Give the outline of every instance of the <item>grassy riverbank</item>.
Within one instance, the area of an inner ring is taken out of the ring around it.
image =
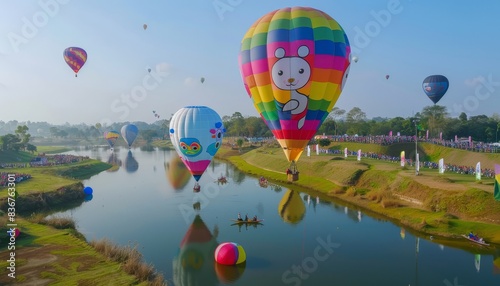
[[[59,218],[51,221],[41,220],[31,221],[17,217],[17,223],[22,226],[22,232],[15,242],[15,265],[15,278],[7,276],[11,271],[7,268],[10,263],[6,261],[11,251],[0,252],[1,257],[5,258],[0,261],[0,285],[7,285],[138,285],[165,285],[162,276],[156,274],[152,266],[143,263],[141,254],[132,246],[120,247],[105,241],[99,241],[91,242],[92,246],[74,229],[74,221]],[[2,241],[8,237],[2,236]]]
[[[76,183],[83,179],[86,179],[105,170],[109,169],[112,165],[96,160],[89,159],[77,163],[60,165],[49,167],[36,167],[0,169],[3,172],[28,174],[32,175],[31,179],[22,182],[16,185],[16,190],[20,196],[21,195],[32,193],[41,193],[54,191],[65,186],[71,185]],[[0,192],[0,198],[7,198],[7,192]],[[6,188],[0,188],[1,191]]]
[[[96,160],[85,160],[81,162],[48,167],[0,169],[4,172],[30,174],[32,178],[14,185],[17,192],[15,221],[22,233],[15,241],[15,249],[7,249],[10,238],[7,234],[7,213],[0,211],[0,257],[6,258],[0,261],[0,285],[145,285],[166,285],[162,276],[157,274],[153,266],[143,262],[141,254],[132,246],[118,246],[106,240],[87,242],[83,236],[75,230],[75,224],[71,219],[59,218],[49,220],[41,219],[46,215],[34,213],[49,211],[66,206],[66,208],[75,204],[82,203],[84,199],[83,186],[80,180],[88,178],[110,168],[112,165]],[[14,163],[28,162],[32,156],[25,152],[13,153],[1,154],[3,162]],[[8,260],[12,251],[15,251],[15,278],[9,277]],[[0,188],[0,204],[3,210],[7,212],[7,188]],[[42,152],[65,152],[65,147],[44,147]]]
[[[479,183],[475,181],[474,176],[447,173],[439,175],[436,169],[421,169],[421,175],[416,177],[412,167],[402,168],[399,163],[364,158],[359,162],[353,155],[346,159],[341,155],[312,154],[309,158],[304,153],[297,164],[300,172],[300,179],[295,182],[287,182],[285,171],[289,165],[280,147],[246,148],[240,153],[225,146],[217,153],[217,157],[231,162],[244,172],[265,177],[278,183],[295,188],[299,187],[320,192],[329,197],[356,205],[370,211],[384,216],[403,226],[409,227],[417,231],[443,237],[458,237],[472,230],[485,238],[488,242],[500,244],[500,203],[493,200],[493,179],[484,179]],[[500,154],[475,153],[443,147],[425,146],[431,144],[422,144],[421,151],[430,159],[446,153],[445,160],[454,160],[453,164],[465,164],[469,162],[477,162],[479,154],[485,165],[499,162]],[[368,144],[344,143],[336,148],[360,149],[383,154],[389,151],[387,147]]]

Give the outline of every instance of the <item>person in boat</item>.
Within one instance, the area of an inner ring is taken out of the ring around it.
[[[258,221],[257,215],[255,215],[252,220],[255,222]]]
[[[240,213],[238,213],[237,221],[238,219],[238,221],[242,221],[243,220]]]
[[[475,234],[471,231],[468,236],[469,236],[469,238],[477,241],[480,240],[478,236],[477,235],[473,235]]]

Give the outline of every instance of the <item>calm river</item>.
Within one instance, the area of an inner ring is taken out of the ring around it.
[[[362,286],[375,285],[442,285],[447,286],[500,285],[500,252],[467,242],[438,240],[424,235],[418,236],[388,221],[371,217],[356,208],[337,203],[317,194],[298,192],[287,186],[259,186],[259,179],[244,174],[224,162],[214,161],[200,180],[201,193],[192,193],[194,181],[179,162],[174,151],[149,151],[101,148],[96,150],[80,149],[66,153],[89,156],[117,165],[112,171],[105,171],[83,182],[93,188],[93,197],[78,207],[55,215],[70,216],[76,221],[78,230],[90,240],[106,238],[120,245],[137,245],[146,262],[152,263],[171,285],[181,286],[242,285],[358,285]],[[246,263],[237,267],[222,267],[214,263],[213,253],[218,244],[226,241],[240,243],[248,254]],[[238,213],[252,217],[256,215],[264,220],[262,225],[244,227],[231,224]],[[227,177],[227,184],[218,184],[217,178],[222,175]]]

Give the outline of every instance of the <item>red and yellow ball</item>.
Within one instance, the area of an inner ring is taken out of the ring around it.
[[[220,264],[227,265],[234,265],[242,263],[246,261],[246,254],[242,246],[236,243],[232,242],[226,242],[219,244],[215,251],[214,257],[216,262]]]

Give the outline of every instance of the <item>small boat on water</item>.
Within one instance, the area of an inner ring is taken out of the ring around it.
[[[230,221],[232,221],[236,224],[260,224],[265,220],[261,219],[257,220],[256,221],[251,219],[247,220],[241,220],[233,219]]]
[[[475,239],[471,238],[467,235],[461,235],[468,240],[476,243],[482,245],[488,246],[491,245],[487,243],[481,238]]]

